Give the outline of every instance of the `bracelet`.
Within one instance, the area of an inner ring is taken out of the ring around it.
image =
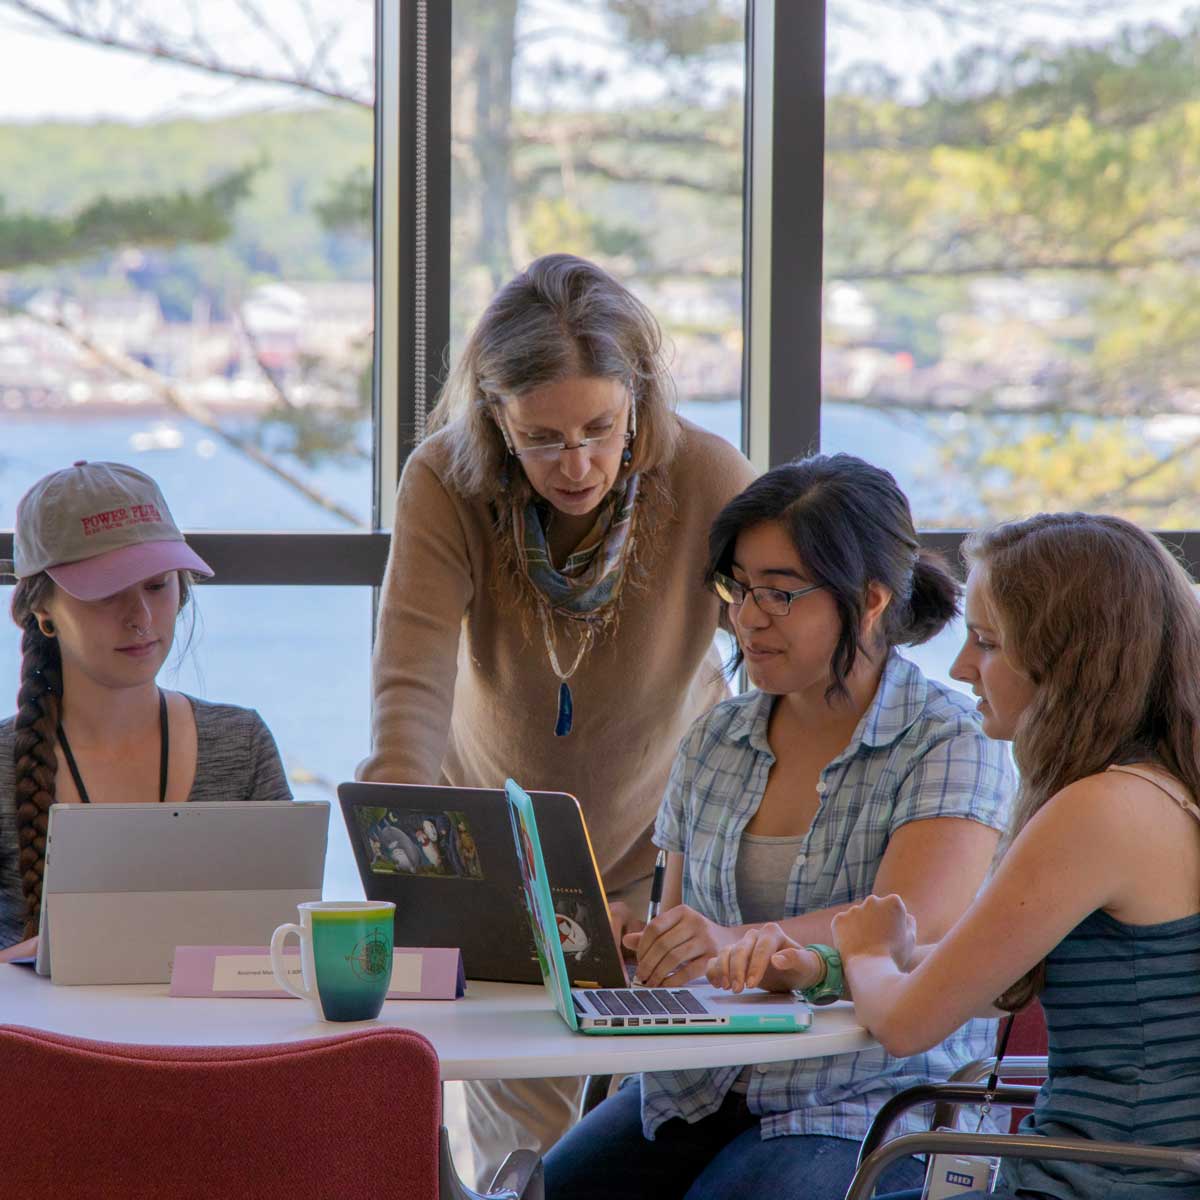
[[[822,960],[825,969],[823,978],[808,989],[799,989],[800,993],[808,1003],[820,1006],[829,1004],[843,998],[845,982],[841,955],[835,948],[821,944],[809,944],[804,948],[814,953]]]

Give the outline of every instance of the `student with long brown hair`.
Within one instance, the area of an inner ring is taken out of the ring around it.
[[[1018,1009],[1038,995],[1047,1016],[1050,1044],[1048,1081],[1022,1131],[1047,1136],[1091,1137],[1169,1147],[1200,1145],[1200,655],[1200,607],[1185,572],[1154,536],[1117,517],[1074,514],[1043,515],[993,529],[968,540],[967,639],[952,672],[973,686],[988,736],[1011,741],[1022,784],[1004,854],[988,884],[954,928],[930,948],[916,948],[920,934],[898,896],[874,897],[835,919],[833,930],[860,1019],[894,1053],[909,1054],[936,1042],[977,1013]],[[1156,1171],[1061,1162],[1010,1160],[1002,1168],[997,1198],[1162,1200],[1196,1194],[1197,1180]],[[797,952],[786,949],[774,961],[785,970]]]
[[[500,289],[474,327],[432,416],[432,431],[407,461],[398,492],[394,535],[382,592],[374,665],[373,752],[360,769],[362,779],[499,788],[510,774],[525,787],[568,791],[581,801],[619,931],[637,927],[655,857],[649,834],[676,747],[691,722],[726,694],[714,645],[720,605],[702,583],[707,529],[716,512],[754,476],[749,462],[730,444],[677,416],[659,327],[648,309],[607,272],[585,260],[558,253],[537,260]],[[575,1117],[581,1080],[476,1082],[468,1085],[470,1125],[482,1181],[514,1144],[546,1150]]]
[[[40,479],[17,506],[12,617],[23,633],[17,715],[0,722],[0,962],[36,952],[49,806],[54,803],[170,802],[291,798],[273,738],[257,713],[233,706],[209,703],[158,688],[156,678],[172,647],[178,614],[190,600],[193,576],[211,576],[212,570],[186,545],[154,480],[123,464],[80,462]]]

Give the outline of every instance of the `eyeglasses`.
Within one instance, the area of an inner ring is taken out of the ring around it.
[[[758,608],[766,615],[777,616],[787,616],[794,600],[824,587],[823,583],[810,585],[792,591],[766,586],[749,587],[722,573],[714,573],[711,587],[721,600],[735,607],[741,607],[748,595],[752,595]]]
[[[631,399],[628,411],[628,427],[624,430],[620,429],[618,419],[611,430],[572,443],[542,441],[535,435],[510,432],[501,414],[496,411],[496,420],[509,452],[519,458],[546,463],[553,461],[568,450],[587,449],[602,452],[614,449],[620,444],[630,445],[636,434],[636,408]]]

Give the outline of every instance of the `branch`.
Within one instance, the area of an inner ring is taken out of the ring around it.
[[[617,141],[624,147],[631,143],[681,146],[690,149],[714,149],[741,155],[742,139],[740,129],[735,135],[725,136],[712,130],[679,131],[668,129],[643,128],[629,122],[578,120],[534,123],[521,119],[514,121],[513,140],[521,144],[557,146],[562,138],[572,142],[594,145],[603,141]]]
[[[62,316],[43,316],[24,308],[14,307],[8,311],[64,333],[77,347],[87,352],[98,362],[124,377],[149,385],[172,410],[207,429],[229,446],[253,461],[314,504],[354,527],[365,528],[367,523],[357,514],[315,488],[276,461],[251,441],[224,428],[203,405],[184,396],[171,380],[122,352],[100,346],[87,333],[73,325]]]
[[[234,323],[244,338],[257,366],[274,393],[281,407],[288,412],[296,412],[300,409],[288,392],[280,372],[267,361],[258,338],[240,310],[235,310],[233,314]],[[355,443],[351,447],[352,456],[365,461],[373,461],[369,452]]]
[[[915,278],[959,278],[983,275],[1004,275],[1038,272],[1065,272],[1096,273],[1146,269],[1155,266],[1191,261],[1196,255],[1175,254],[1124,260],[1116,260],[1102,257],[1054,260],[1000,260],[955,266],[875,267],[831,269],[826,276],[826,281],[847,282],[889,281]]]
[[[281,406],[288,410],[294,410],[296,406],[284,387],[276,371],[266,360],[259,341],[239,308],[231,312],[234,324],[245,340],[260,372],[274,393]]]
[[[324,85],[305,75],[292,75],[256,68],[238,67],[219,59],[211,48],[206,55],[180,47],[169,46],[154,29],[146,28],[147,41],[140,42],[113,31],[86,28],[83,24],[70,22],[30,0],[0,0],[0,2],[59,34],[93,45],[99,45],[160,61],[167,61],[215,75],[241,80],[289,87],[372,110],[374,105],[372,100],[342,88]]]
[[[604,163],[586,157],[576,156],[570,164],[575,171],[597,176],[614,182],[644,184],[659,187],[672,187],[693,190],[709,195],[742,196],[742,187],[740,181],[708,182],[701,179],[670,173],[659,174],[627,169]],[[521,183],[530,184],[544,176],[557,176],[561,174],[563,165],[560,161],[538,166],[523,172],[520,177]]]
[[[1097,508],[1105,508],[1120,500],[1127,500],[1131,503],[1141,504],[1143,502],[1127,495],[1134,487],[1180,461],[1200,449],[1200,435],[1183,443],[1169,454],[1142,470],[1126,477],[1119,485],[1098,496],[1094,497],[1090,503]],[[1180,497],[1175,497],[1176,503]]]

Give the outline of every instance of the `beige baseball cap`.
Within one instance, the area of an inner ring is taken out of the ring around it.
[[[81,461],[39,479],[17,504],[14,544],[14,574],[21,579],[45,572],[66,592],[81,600],[99,600],[166,571],[182,569],[210,578],[214,571],[186,544],[155,481],[141,471],[119,463]]]

